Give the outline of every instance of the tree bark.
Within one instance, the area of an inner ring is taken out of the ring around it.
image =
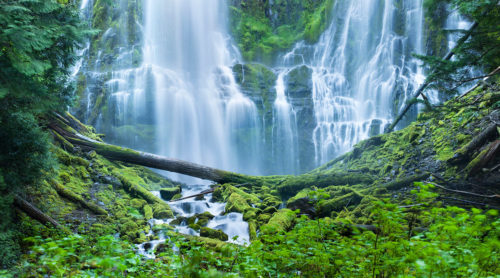
[[[93,212],[94,213],[98,215],[108,215],[107,211],[97,205],[90,202],[85,201],[82,197],[75,193],[69,190],[60,184],[55,181],[51,181],[49,182],[59,195],[75,203],[77,203]]]
[[[20,196],[16,195],[14,199],[14,202],[15,206],[32,218],[47,226],[50,226],[47,224],[51,224],[56,227],[60,227],[60,224],[55,220],[41,211],[33,205],[22,198]]]
[[[262,179],[258,177],[245,175],[218,169],[198,164],[148,153],[104,143],[89,138],[77,133],[74,129],[69,126],[63,126],[65,123],[61,121],[54,121],[48,125],[54,131],[72,144],[87,150],[93,150],[97,153],[109,159],[130,163],[186,175],[206,180],[210,180],[219,183],[227,183],[231,182],[238,183],[257,183]]]
[[[451,164],[458,164],[463,162],[469,160],[474,151],[486,144],[489,140],[494,139],[498,136],[497,125],[496,123],[492,123],[484,130],[475,137],[466,145],[459,150],[457,152],[454,157],[453,157],[447,161]]]

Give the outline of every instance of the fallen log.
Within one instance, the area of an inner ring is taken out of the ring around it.
[[[475,158],[468,164],[464,170],[466,172],[467,176],[467,177],[472,176],[480,172],[480,170],[492,160],[497,154],[500,150],[500,140],[497,140],[493,142]]]
[[[173,200],[169,201],[171,202],[174,202],[183,200],[187,199],[192,198],[203,196],[206,194],[213,193],[217,187],[212,188],[207,190],[205,190],[197,194],[192,195],[180,198]]]
[[[447,162],[451,164],[458,164],[470,160],[470,158],[473,153],[487,142],[498,137],[497,124],[492,122],[489,126],[475,137],[466,145],[457,151],[455,155],[450,159]]]
[[[62,121],[55,121],[49,124],[49,128],[56,132],[73,145],[78,146],[86,150],[93,150],[97,153],[107,158],[123,162],[130,163],[186,175],[206,180],[210,180],[219,183],[244,183],[248,182],[253,183],[259,182],[260,178],[218,169],[198,164],[180,160],[161,156],[150,153],[138,151],[131,149],[117,146],[97,141],[82,135],[77,132],[72,128],[68,126],[61,127]]]
[[[61,225],[55,220],[46,214],[41,211],[33,205],[17,195],[15,195],[14,200],[14,202],[15,206],[32,218],[49,227],[49,223],[55,227],[60,227]]]
[[[53,180],[49,181],[49,182],[56,191],[60,196],[80,205],[85,208],[91,211],[97,215],[108,215],[107,211],[95,204],[85,201],[82,197],[75,193]]]

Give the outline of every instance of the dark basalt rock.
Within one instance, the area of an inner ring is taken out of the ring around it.
[[[299,214],[305,214],[311,216],[315,216],[316,214],[315,201],[307,197],[303,197],[305,198],[299,198],[287,204],[287,208],[288,208],[292,210],[300,210]]]
[[[180,194],[182,190],[181,187],[173,187],[171,188],[164,188],[160,189],[160,195],[162,199],[170,201],[175,195]]]

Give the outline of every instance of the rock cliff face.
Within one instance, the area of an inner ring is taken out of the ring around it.
[[[276,61],[276,54],[288,49],[296,42],[300,40],[305,40],[309,43],[313,43],[317,41],[320,35],[326,28],[329,24],[331,11],[334,0],[309,0],[305,1],[291,0],[257,1],[233,0],[229,0],[231,14],[230,12],[231,29],[233,36],[246,60],[257,61],[268,63],[272,63]]]
[[[313,139],[311,135],[316,125],[316,122],[314,114],[314,106],[312,96],[312,70],[306,66],[299,66],[289,72],[285,78],[285,82],[287,90],[287,97],[296,114],[297,128],[299,130],[297,139],[298,143],[300,172],[305,172],[312,169],[310,168],[314,163],[314,152],[315,154]]]
[[[364,56],[375,57],[373,53],[357,53],[358,44],[358,34],[347,35],[345,50],[349,54],[345,60],[346,72],[335,72],[336,65],[343,66],[337,59],[334,63],[319,64],[311,60],[321,60],[321,47],[332,51],[323,55],[330,57],[342,56],[333,50],[340,47],[336,45],[342,35],[334,28],[330,31],[331,22],[338,23],[338,29],[351,29],[357,27],[345,28],[343,9],[347,4],[332,0],[284,0],[262,1],[227,0],[228,16],[230,33],[229,43],[235,42],[240,55],[234,54],[235,63],[231,69],[241,92],[255,103],[259,117],[258,128],[224,130],[225,134],[234,133],[234,150],[246,145],[259,146],[257,162],[262,164],[256,172],[263,174],[303,173],[350,149],[354,143],[364,138],[377,135],[407,99],[407,92],[414,90],[412,80],[414,67],[398,64],[380,67],[386,69],[394,66],[399,68],[381,77],[374,77],[379,70],[363,73],[355,64],[360,62]],[[78,106],[71,111],[85,123],[95,126],[100,133],[105,133],[108,142],[156,153],[158,147],[158,113],[161,109],[155,96],[158,89],[155,80],[150,80],[157,70],[143,65],[144,31],[145,18],[141,0],[126,0],[114,1],[96,0],[84,11],[93,28],[100,30],[90,41],[84,52],[83,64],[77,76],[79,101]],[[423,13],[424,29],[422,40],[426,44],[426,54],[439,54],[446,50],[448,39],[441,29],[445,25],[446,5],[441,4],[423,11],[417,2],[387,1],[396,10],[392,24],[398,26],[387,31],[401,39],[392,55],[399,57],[393,60],[408,60],[413,42],[406,47],[409,20],[414,9]],[[281,73],[286,101],[290,106],[288,133],[293,135],[284,139],[287,147],[277,148],[283,145],[283,133],[277,132],[277,115],[275,104],[277,97],[277,83]],[[323,99],[314,101],[313,89],[319,87],[314,85],[313,73],[322,75],[323,89],[334,91],[334,76],[343,75],[342,92],[330,93],[329,100]],[[324,109],[319,113],[327,114],[334,110],[346,114],[345,118],[331,121],[324,126],[319,126],[317,118],[327,119],[328,115],[319,115],[317,104],[330,102],[336,109]],[[348,116],[381,110],[378,104],[381,98],[390,111],[388,115],[362,116]],[[361,83],[359,76],[365,76],[365,83],[376,81],[380,84],[389,84],[381,89],[374,89],[367,86],[357,90],[355,85]],[[287,149],[292,149],[292,165],[275,167],[282,162]],[[379,24],[385,12],[376,8],[370,20]],[[414,108],[400,127],[407,125],[417,116]],[[345,97],[352,98],[351,105],[356,112],[341,112],[348,109]],[[323,32],[332,38],[332,45],[326,47],[327,40],[320,39]],[[391,73],[397,76],[396,81],[385,80]],[[313,138],[315,128],[319,130],[321,139]],[[161,86],[176,86],[171,79]],[[323,142],[326,137],[334,137],[333,142]],[[352,22],[363,21],[367,17],[360,17]],[[326,67],[334,68],[323,74]],[[337,144],[342,146],[341,150],[335,149]],[[375,92],[384,97],[374,97]],[[243,165],[249,161],[238,161]],[[261,137],[257,143],[254,137]],[[215,92],[221,96],[225,92]]]
[[[314,107],[312,99],[312,70],[306,66],[300,66],[293,69],[284,77],[285,93],[287,98],[295,113],[295,117],[297,132],[297,143],[299,152],[298,157],[298,172],[305,172],[312,169],[312,165],[314,165],[314,145],[311,135],[316,125],[314,115]],[[251,63],[249,64],[238,64],[233,67],[233,72],[242,92],[247,96],[256,104],[264,126],[264,143],[265,153],[272,154],[273,142],[273,126],[274,122],[273,105],[276,99],[276,88],[277,76],[272,69],[262,64]],[[270,168],[274,162],[271,155],[264,163]]]

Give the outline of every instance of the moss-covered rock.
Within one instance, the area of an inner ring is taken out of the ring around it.
[[[227,241],[228,239],[228,235],[223,232],[224,231],[212,229],[207,227],[201,227],[200,232],[200,236],[205,237],[216,239],[223,241]]]
[[[210,220],[214,218],[216,216],[214,216],[209,212],[208,211],[200,214],[196,214],[186,219],[188,225],[195,224],[199,225],[200,226],[206,226]]]
[[[251,207],[247,202],[242,196],[235,192],[231,194],[227,200],[227,203],[225,207],[225,211],[226,213],[233,212],[238,212],[242,213],[251,208]]]
[[[316,1],[299,1],[291,0],[269,1],[253,1],[231,0],[230,14],[231,26],[231,30],[245,59],[252,61],[258,61],[271,62],[278,52],[290,48],[296,41],[304,39],[310,43],[317,41],[320,35],[328,25],[334,0]]]
[[[130,206],[137,209],[142,209],[147,203],[146,201],[142,199],[135,198],[130,200]]]
[[[212,192],[212,197],[211,202],[223,202],[224,200],[223,193],[222,195],[222,190],[219,185],[214,190],[213,194]]]
[[[160,189],[160,194],[161,198],[168,201],[172,200],[174,196],[181,193],[182,190],[180,186],[179,187],[165,188]]]
[[[166,219],[171,218],[173,217],[173,213],[168,206],[169,205],[158,203],[157,203],[152,206],[154,218],[161,219]]]

